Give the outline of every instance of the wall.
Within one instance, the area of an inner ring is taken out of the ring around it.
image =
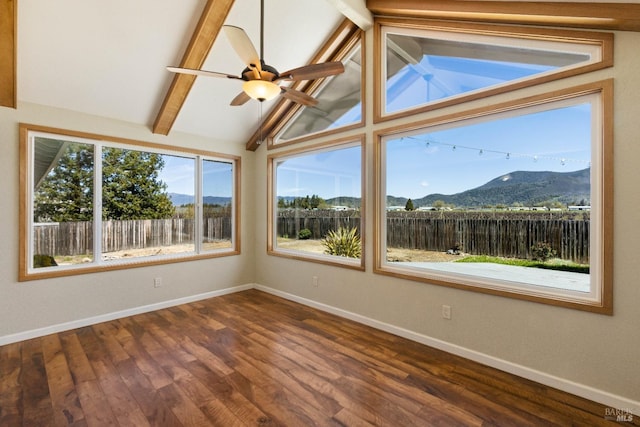
[[[172,134],[168,136],[153,135],[147,127],[33,105],[21,104],[17,110],[0,107],[0,131],[2,184],[0,188],[0,273],[0,339],[7,341],[10,336],[71,323],[156,304],[252,283],[254,277],[253,258],[254,244],[247,236],[254,236],[251,202],[254,198],[251,182],[254,157],[240,144],[226,144],[188,135]],[[27,123],[172,145],[179,145],[205,150],[242,156],[242,192],[244,201],[242,207],[242,255],[205,260],[145,267],[45,280],[18,282],[18,246],[19,154],[18,123]],[[153,278],[162,277],[163,287],[153,288]]]
[[[605,403],[634,408],[635,414],[640,414],[640,341],[639,337],[640,317],[640,268],[636,253],[640,239],[638,186],[640,182],[638,131],[640,80],[637,76],[640,58],[635,52],[640,42],[640,33],[618,32],[615,36],[615,67],[597,72],[591,76],[580,76],[546,85],[549,90],[613,77],[615,81],[614,156],[615,217],[614,234],[614,316],[607,316],[387,277],[373,274],[373,205],[373,172],[367,167],[366,271],[362,272],[266,255],[264,250],[267,232],[265,198],[260,190],[257,201],[257,282],[276,293],[334,310],[371,323],[389,326],[407,335],[421,338],[426,342],[441,343],[443,347],[496,365]],[[373,165],[372,132],[375,128],[369,119],[367,126],[367,164]],[[261,147],[257,154],[257,177],[266,174],[266,147]],[[443,303],[452,306],[452,320],[444,320],[440,314]],[[371,66],[369,66],[367,95],[371,101],[373,92]],[[372,58],[373,34],[367,34],[367,57]],[[312,287],[312,276],[319,277],[319,287]],[[497,102],[514,95],[506,94],[495,98]],[[372,117],[370,105],[366,117]],[[523,90],[522,96],[529,94],[530,90]]]

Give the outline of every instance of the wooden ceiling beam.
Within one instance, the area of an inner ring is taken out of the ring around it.
[[[450,0],[366,0],[367,7],[374,15],[383,16],[420,17],[442,19],[471,20],[499,23],[539,25],[545,25],[612,30],[640,31],[640,5],[628,3],[567,2],[497,1],[472,0],[468,1]]]
[[[185,68],[201,69],[220,31],[235,0],[208,0],[179,66]],[[184,74],[175,74],[172,82],[153,125],[153,133],[167,135],[170,131],[184,103],[197,76]]]
[[[360,28],[365,31],[373,26],[373,16],[366,6],[366,0],[327,0],[331,3],[347,18],[357,25]]]
[[[12,108],[17,108],[17,91],[16,62],[17,50],[16,40],[17,24],[17,9],[16,0],[0,0],[0,106]]]

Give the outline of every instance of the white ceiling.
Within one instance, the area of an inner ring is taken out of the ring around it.
[[[151,128],[173,77],[164,67],[179,64],[206,2],[202,0],[60,0],[53,1],[21,0],[18,5],[18,101],[51,106],[144,125]],[[344,18],[331,1],[311,0],[265,0],[265,61],[281,71],[305,65]],[[205,136],[232,143],[244,144],[258,127],[261,105],[254,100],[239,107],[229,107],[229,101],[241,91],[241,82],[225,79],[198,77],[174,125],[172,130]],[[238,26],[245,30],[259,52],[259,0],[236,0],[225,23]],[[221,31],[204,65],[204,69],[239,75],[244,67]],[[262,106],[264,115],[276,101],[269,101]]]

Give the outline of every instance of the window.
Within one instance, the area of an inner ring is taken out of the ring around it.
[[[291,87],[309,94],[318,100],[317,105],[308,107],[288,102],[279,102],[271,111],[264,123],[267,134],[268,149],[273,149],[319,137],[358,128],[364,126],[365,118],[364,100],[365,96],[365,34],[356,24],[345,18],[343,21],[320,49],[311,62],[318,63],[333,61],[342,61],[345,72],[335,76],[309,81],[292,82]],[[249,148],[255,149],[257,145]]]
[[[381,172],[377,181],[378,243],[377,272],[463,288],[603,312],[610,311],[611,273],[610,233],[611,221],[611,82],[609,81],[475,110],[418,124],[409,129],[378,134],[378,168]]]
[[[363,184],[362,173],[364,149],[362,140],[352,138],[269,156],[269,235],[268,250],[270,254],[362,269],[364,261],[362,236],[363,224]]]
[[[363,53],[361,37],[358,37],[357,42],[342,61],[345,67],[344,73],[326,79],[312,94],[318,101],[318,105],[305,107],[300,105],[296,106],[297,112],[286,122],[281,130],[276,134],[273,145],[282,145],[311,135],[316,136],[320,133],[339,131],[362,125],[364,112],[362,100],[364,76],[363,71]]]
[[[376,104],[378,106],[376,120],[400,117],[411,112],[426,111],[499,93],[612,65],[612,35],[603,33],[570,32],[537,29],[535,35],[524,29],[464,24],[464,26],[432,22],[420,23],[409,21],[400,23],[379,20],[376,29],[376,38],[381,46],[380,59],[376,69],[379,83]]]
[[[21,280],[80,273],[145,264],[233,254],[237,253],[237,189],[235,184],[239,158],[203,152],[189,152],[159,145],[111,140],[103,137],[22,125],[21,132],[22,216],[24,237],[21,241]]]

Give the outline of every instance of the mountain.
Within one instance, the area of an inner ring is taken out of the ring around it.
[[[174,206],[180,206],[184,205],[193,204],[194,200],[194,196],[176,193],[169,193],[169,196]],[[231,203],[231,198],[229,197],[208,196],[204,196],[203,200],[204,204],[215,205],[219,205],[223,206]]]
[[[550,201],[556,201],[563,204],[581,204],[581,201],[589,203],[590,197],[590,168],[567,173],[544,171],[539,172],[525,171],[514,171],[498,177],[478,187],[451,195],[439,194],[431,194],[419,199],[413,200],[414,206],[433,206],[434,202],[440,200],[447,204],[451,204],[457,207],[474,207],[504,205],[508,206],[519,203],[525,206],[534,206]],[[389,203],[396,205],[405,205],[407,198],[393,198]]]

